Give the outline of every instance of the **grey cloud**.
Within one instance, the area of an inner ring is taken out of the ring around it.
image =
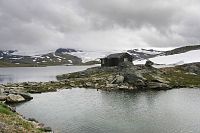
[[[166,1],[160,0],[150,0],[102,0],[98,1],[90,0],[0,0],[0,49],[54,49],[60,47],[67,47],[83,49],[126,49],[140,47],[169,47],[186,45],[199,42],[200,35],[199,30],[200,32],[200,4],[198,0],[170,0]]]
[[[105,19],[117,24],[124,26],[129,26],[133,28],[139,28],[144,25],[151,25],[157,27],[163,27],[170,26],[173,22],[174,24],[174,19],[178,17],[179,16],[176,16],[178,12],[183,12],[183,7],[181,7],[179,2],[173,2],[173,0],[164,1],[160,0],[152,0],[154,1],[142,0],[138,1],[138,0],[113,0],[105,1],[107,0],[96,1],[98,2],[91,0],[80,0],[81,5],[86,9],[89,11],[86,13],[90,13],[94,15],[99,15],[99,18]]]

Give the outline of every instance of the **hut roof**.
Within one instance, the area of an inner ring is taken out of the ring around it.
[[[106,58],[120,58],[125,55],[127,55],[131,56],[131,55],[125,52],[123,53],[117,53],[108,55]]]

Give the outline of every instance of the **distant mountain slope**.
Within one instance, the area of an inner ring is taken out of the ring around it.
[[[140,49],[128,50],[129,53],[133,55],[132,56],[134,57],[134,60],[142,60],[149,59],[159,56],[167,56],[172,55],[179,54],[195,50],[199,50],[200,49],[200,45],[195,45],[191,46],[187,46],[176,48],[171,50],[163,51],[159,51],[151,49],[150,50],[146,49]]]
[[[12,50],[4,51],[0,51],[0,66],[42,66],[59,65],[80,65],[82,62],[81,58],[79,58],[70,54],[59,52],[61,49],[57,50],[55,51],[57,52],[46,53],[48,54],[36,55],[32,56],[16,55],[15,54],[16,51],[10,51]],[[76,51],[71,49],[70,49],[70,51]],[[64,50],[63,48],[62,50]]]
[[[81,50],[77,50],[69,48],[60,48],[56,50],[55,53],[64,54],[65,53],[78,52],[83,52]]]
[[[146,59],[154,57],[163,53],[163,51],[159,51],[151,49],[134,49],[132,50],[128,50],[127,52],[131,54],[134,58],[134,60],[139,60]]]
[[[200,45],[195,45],[191,46],[186,46],[178,48],[172,49],[174,50],[165,51],[164,54],[166,55],[170,55],[184,53],[192,50],[196,50],[200,49]]]
[[[60,48],[54,51],[49,51],[44,53],[44,51],[43,51],[35,52],[35,54],[31,54],[30,55],[28,51],[21,51],[19,52],[15,50],[0,50],[0,66],[32,66],[40,66],[61,65],[80,65],[95,64],[100,63],[99,59],[104,57],[110,54],[122,52],[127,52],[131,54],[134,58],[134,62],[137,63],[143,63],[148,59],[153,60],[151,61],[164,60],[168,60],[168,64],[171,63],[176,63],[185,62],[185,61],[182,57],[176,56],[179,55],[185,55],[182,53],[186,53],[187,57],[191,57],[186,60],[192,60],[186,62],[191,63],[189,62],[194,61],[193,58],[199,59],[200,58],[196,56],[197,52],[194,57],[193,55],[193,51],[191,54],[190,51],[200,50],[200,45],[195,45],[193,46],[186,46],[165,51],[160,51],[152,49],[140,49],[126,50],[128,51],[123,50],[113,51],[115,50],[107,51],[85,51],[68,48]],[[157,63],[165,63],[166,62],[162,62],[158,61]],[[179,60],[174,60],[175,58],[178,59],[179,57]],[[171,55],[177,55],[175,56],[169,56]],[[43,52],[43,54],[39,53]]]
[[[200,62],[200,49],[196,50],[192,50],[185,52],[177,54],[165,55],[161,55],[151,58],[148,59],[150,60],[157,64],[162,64],[174,66],[179,65],[185,64],[187,63]],[[138,60],[134,61],[134,64],[145,64],[145,63],[147,59],[142,59],[144,60]]]

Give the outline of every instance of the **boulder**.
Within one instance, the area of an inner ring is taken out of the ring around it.
[[[150,82],[148,83],[148,87],[149,89],[162,90],[167,90],[172,88],[168,85],[164,83],[158,82]]]
[[[42,93],[40,90],[28,90],[29,93],[37,94],[36,93],[38,94],[39,92],[39,94]]]
[[[34,99],[33,98],[30,94],[26,93],[19,93],[19,95],[20,95],[27,101]]]
[[[135,87],[131,86],[127,89],[130,90],[137,90],[137,87],[133,86]]]
[[[92,87],[93,86],[92,83],[88,82],[85,83],[86,87]]]
[[[124,90],[123,89],[129,90],[128,89],[130,88],[128,86],[122,85],[117,88]]]
[[[24,99],[21,95],[9,94],[6,100],[7,103],[16,103],[25,101],[25,97]]]
[[[34,118],[28,118],[28,121],[30,121],[38,123],[38,121]]]
[[[124,81],[124,76],[118,75],[116,75],[116,83],[123,83]]]
[[[115,88],[119,85],[116,84],[106,84],[106,88]]]
[[[143,87],[147,85],[145,84],[144,80],[140,79],[137,79],[135,83],[135,86],[141,86],[139,87],[143,86]]]
[[[52,132],[52,131],[51,127],[43,127],[44,132]]]
[[[124,81],[130,84],[135,85],[139,84],[143,84],[144,83],[140,83],[144,80],[142,78],[137,76],[137,75],[129,73],[127,73],[124,77]]]
[[[77,86],[73,83],[68,84],[72,87],[73,87]]]
[[[0,101],[6,101],[7,97],[8,96],[2,95],[0,95]]]
[[[100,87],[98,83],[97,83],[93,86],[96,88],[100,88]]]
[[[153,61],[147,60],[145,64],[146,67],[153,67],[151,66],[155,63],[151,62]]]
[[[112,82],[114,80],[114,76],[110,75],[112,76],[109,76],[107,80],[110,82]]]
[[[0,95],[3,95],[4,91],[4,89],[0,87]]]

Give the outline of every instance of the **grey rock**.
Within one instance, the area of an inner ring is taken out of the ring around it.
[[[7,107],[13,112],[16,112],[16,107],[10,106]]]
[[[142,78],[137,76],[138,75],[133,74],[129,73],[131,74],[127,73],[124,78],[124,81],[130,84],[137,85],[141,80],[142,82]]]
[[[8,96],[2,95],[0,95],[0,101],[6,101],[7,97]]]
[[[4,91],[4,89],[0,87],[0,95],[3,95]]]
[[[137,86],[146,86],[145,82],[143,80],[139,79],[138,79],[135,84]]]
[[[85,87],[92,87],[93,86],[92,83],[88,82],[84,84],[87,86]]]
[[[34,93],[32,94],[37,93],[37,94],[40,93],[38,94],[43,93],[41,91],[37,90],[30,90],[27,92],[32,93]]]
[[[148,88],[150,89],[163,90],[167,90],[172,88],[168,85],[164,83],[156,82],[149,82],[148,84]]]
[[[33,98],[30,94],[26,93],[17,93],[20,95],[27,101],[30,100],[34,99]]]
[[[130,86],[128,89],[129,90],[137,90],[137,87]]]
[[[109,76],[107,80],[110,82],[112,82],[114,78],[114,76],[110,75],[112,76]]]
[[[38,123],[38,121],[34,118],[28,118],[28,121],[30,121]]]
[[[122,85],[117,88],[121,89],[129,89],[129,87],[124,85]]]
[[[151,62],[153,61],[147,60],[145,64],[146,67],[153,67],[151,66],[155,63]]]
[[[100,88],[98,83],[97,83],[93,86],[96,88]]]
[[[68,84],[72,87],[73,87],[77,86],[73,83]]]
[[[52,131],[51,127],[43,127],[44,132],[51,132]]]
[[[124,76],[118,75],[116,75],[115,79],[110,83],[115,83],[119,84],[124,82]]]
[[[115,88],[119,85],[116,84],[106,84],[106,88]]]
[[[6,100],[7,103],[16,103],[25,101],[25,100],[21,95],[9,94]]]

